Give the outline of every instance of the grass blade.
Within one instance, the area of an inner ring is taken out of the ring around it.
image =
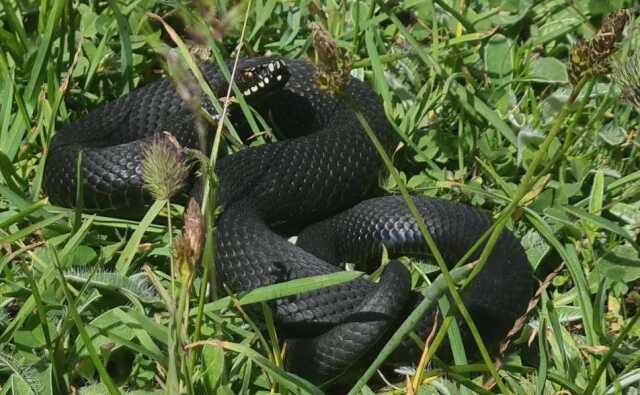
[[[118,272],[125,275],[128,273],[129,269],[142,238],[150,225],[160,212],[164,206],[165,202],[161,200],[156,200],[149,209],[127,243],[118,260],[115,267]]]

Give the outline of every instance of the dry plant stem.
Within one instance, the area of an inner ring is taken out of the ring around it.
[[[429,233],[423,219],[409,195],[405,185],[377,137],[349,97],[345,98],[355,113],[357,118],[370,140],[371,140],[401,192],[403,199],[407,205],[412,216],[416,222],[421,233],[429,249],[434,257],[445,280],[450,294],[454,301],[455,305],[465,321],[476,343],[484,361],[491,373],[503,394],[509,394],[511,393],[500,378],[484,343],[464,304],[457,289],[445,262],[436,245]]]
[[[430,363],[432,359],[444,340],[447,335],[450,326],[454,319],[455,306],[451,306],[449,313],[443,320],[442,324],[438,330],[434,339],[427,353],[425,366]]]
[[[499,353],[497,358],[502,359],[498,362],[503,365],[502,357],[503,358],[512,337],[514,335],[524,326],[526,318],[534,309],[538,305],[543,293],[546,291],[551,282],[560,272],[564,268],[564,264],[560,264],[555,270],[548,275],[546,277],[540,284],[534,295],[530,301],[526,311],[516,322],[499,347]],[[545,326],[541,325],[539,326],[542,328]]]
[[[414,390],[417,390],[419,385],[422,380],[422,374],[425,369],[428,360],[427,358],[428,352],[430,345],[433,340],[434,336],[436,335],[436,331],[438,326],[438,317],[436,314],[433,326],[427,337],[422,354],[415,373],[412,385]]]

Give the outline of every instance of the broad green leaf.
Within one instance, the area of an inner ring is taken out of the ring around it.
[[[490,78],[494,79],[502,83],[509,80],[509,78],[513,70],[513,51],[514,45],[512,40],[501,34],[496,34],[489,39],[484,49],[484,59],[485,69]]]
[[[202,357],[204,365],[204,378],[208,393],[214,393],[219,384],[225,369],[225,355],[224,348],[211,345],[205,345],[202,350]]]
[[[621,281],[627,283],[640,278],[640,259],[636,250],[630,246],[626,245],[620,245],[602,257],[596,262],[595,267],[602,275],[615,281]]]
[[[535,60],[530,64],[526,79],[532,81],[547,83],[564,83],[568,82],[568,75],[566,65],[555,58],[542,57]]]
[[[129,268],[144,234],[148,228],[164,206],[166,201],[156,200],[148,210],[144,217],[127,243],[121,255],[116,264],[116,270],[123,274],[127,274]]]

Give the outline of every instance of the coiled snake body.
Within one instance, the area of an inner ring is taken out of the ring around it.
[[[216,263],[224,282],[237,292],[289,280],[338,271],[340,262],[374,262],[380,258],[383,242],[392,257],[405,254],[426,255],[426,246],[404,202],[396,196],[370,199],[382,166],[377,153],[344,99],[320,92],[314,84],[315,68],[304,61],[255,58],[240,61],[235,82],[251,104],[289,139],[241,151],[221,159],[215,169],[220,178],[217,201],[225,208],[219,218]],[[52,140],[45,169],[44,188],[53,203],[69,206],[74,205],[77,152],[83,151],[82,167],[84,202],[86,208],[136,207],[147,203],[149,199],[142,186],[141,161],[143,146],[158,133],[168,130],[185,146],[197,147],[192,123],[175,121],[190,112],[167,79],[148,85],[103,106],[65,127]],[[317,383],[323,383],[372,356],[419,299],[410,291],[410,278],[404,266],[392,260],[376,284],[362,278],[350,282],[275,301],[272,305],[281,334],[288,339],[287,367]],[[533,292],[533,278],[522,248],[510,232],[503,232],[484,269],[462,296],[485,341],[493,348],[523,312]],[[447,263],[456,263],[490,225],[490,217],[465,205],[432,198],[414,197],[415,202]],[[394,134],[384,114],[380,101],[365,83],[352,79],[345,89],[388,152],[395,146]],[[216,65],[204,64],[201,70],[215,93],[221,96],[228,86]],[[274,229],[293,228],[302,229],[296,246]],[[432,324],[427,316],[416,330],[423,336]],[[462,325],[462,337],[468,345],[469,334]]]

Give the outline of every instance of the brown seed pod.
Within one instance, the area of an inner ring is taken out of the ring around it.
[[[316,83],[319,89],[333,95],[340,93],[345,87],[349,80],[352,63],[350,58],[347,54],[340,50],[332,36],[320,24],[312,24],[312,40],[316,55],[318,59],[318,67],[319,71],[316,75]]]
[[[625,27],[633,18],[635,14],[633,10],[629,9],[624,9],[615,12],[606,17],[598,31],[590,41],[580,41],[571,51],[570,55],[569,72],[572,83],[575,83],[588,73],[595,75],[604,75],[610,71],[609,62],[609,58],[617,49],[617,44],[622,38]]]

